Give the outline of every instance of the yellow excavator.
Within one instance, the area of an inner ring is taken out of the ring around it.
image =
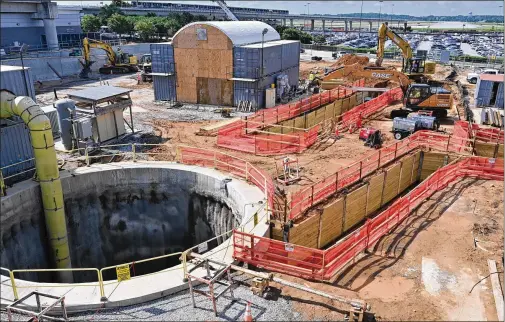
[[[409,43],[395,32],[389,28],[387,22],[385,22],[379,27],[378,34],[378,41],[376,67],[381,67],[384,56],[385,43],[388,38],[399,47],[403,55],[402,72],[410,78],[422,83],[426,83],[427,79],[425,75],[433,74],[435,73],[436,63],[429,61],[425,61],[425,58],[414,58],[412,49]]]
[[[91,48],[98,48],[105,51],[108,59],[108,63],[98,69],[100,74],[120,74],[138,71],[137,62],[137,57],[121,51],[119,47],[117,51],[113,50],[112,46],[107,43],[95,40],[84,38],[83,41],[83,49],[84,63],[80,61],[83,68],[80,74],[80,78],[88,78],[91,71],[91,65],[95,62],[91,60]]]
[[[380,80],[381,81],[396,81],[400,86],[404,95],[404,108],[391,111],[391,118],[398,117],[404,117],[414,111],[424,110],[433,112],[432,115],[438,118],[445,118],[452,106],[453,102],[453,96],[447,84],[431,82],[427,84],[416,83],[405,74],[394,69],[387,69],[383,67],[366,67],[358,63],[351,65],[344,65],[332,71],[323,77],[322,87],[325,88],[325,82],[348,77]]]

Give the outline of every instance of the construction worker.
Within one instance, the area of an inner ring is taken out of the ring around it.
[[[315,75],[313,71],[310,71],[309,78],[309,82],[312,83],[314,81],[315,77]]]

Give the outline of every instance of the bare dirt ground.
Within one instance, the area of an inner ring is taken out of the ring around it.
[[[280,274],[282,278],[298,282],[315,289],[350,298],[359,298],[370,304],[377,320],[414,321],[426,320],[467,321],[492,321],[497,319],[491,284],[488,277],[471,289],[477,282],[489,274],[487,259],[494,259],[497,263],[499,272],[503,270],[502,258],[503,254],[503,182],[465,179],[434,195],[406,220],[389,234],[383,237],[369,252],[342,271],[334,285],[306,281]],[[298,298],[294,302],[294,308],[307,320],[342,320],[346,306],[300,291],[281,286],[282,294]],[[475,246],[474,237],[478,240],[480,248]],[[502,282],[504,274],[498,274]]]

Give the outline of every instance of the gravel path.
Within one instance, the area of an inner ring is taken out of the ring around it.
[[[230,293],[226,292],[216,303],[219,316],[215,317],[210,299],[195,293],[196,308],[193,308],[189,291],[182,291],[173,295],[154,301],[122,308],[105,310],[69,316],[70,321],[137,321],[141,320],[152,321],[243,321],[247,303],[247,301],[251,301],[251,309],[254,321],[294,321],[302,319],[300,314],[294,311],[291,303],[281,295],[268,300],[257,296],[252,293],[247,285],[240,285],[236,283],[233,292],[236,300],[232,301]],[[242,280],[248,285],[252,278],[240,275],[234,277],[235,282]],[[14,321],[28,321],[27,316],[15,315]],[[2,311],[0,317],[3,322],[7,320],[6,312]],[[215,294],[220,293],[223,287],[216,287]],[[197,288],[203,289],[203,285]]]

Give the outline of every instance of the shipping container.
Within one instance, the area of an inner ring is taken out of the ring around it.
[[[282,43],[282,62],[281,64],[282,70],[295,66],[299,66],[300,58],[300,42],[291,40],[281,40],[280,43]]]
[[[35,171],[27,171],[35,168],[34,154],[30,137],[30,132],[26,125],[22,122],[3,119],[0,128],[0,165],[4,179],[14,175],[19,174],[11,179],[6,179],[6,183],[11,184],[23,180],[32,176]]]
[[[14,66],[0,65],[0,89],[8,90],[18,96],[29,96],[35,101],[36,99],[34,85],[31,70],[29,67],[24,67],[18,66]]]
[[[153,82],[155,101],[176,101],[176,76],[153,76]]]
[[[233,76],[241,78],[256,78],[271,75],[282,70],[282,44],[278,41],[273,41],[271,42],[254,44],[237,47],[234,48],[234,65]]]
[[[476,85],[475,96],[475,107],[494,106],[499,108],[503,108],[503,81],[499,82],[488,80],[484,80],[479,77]]]
[[[152,62],[152,73],[175,74],[175,69],[174,50],[171,43],[159,43],[157,44],[151,44],[150,47]]]

